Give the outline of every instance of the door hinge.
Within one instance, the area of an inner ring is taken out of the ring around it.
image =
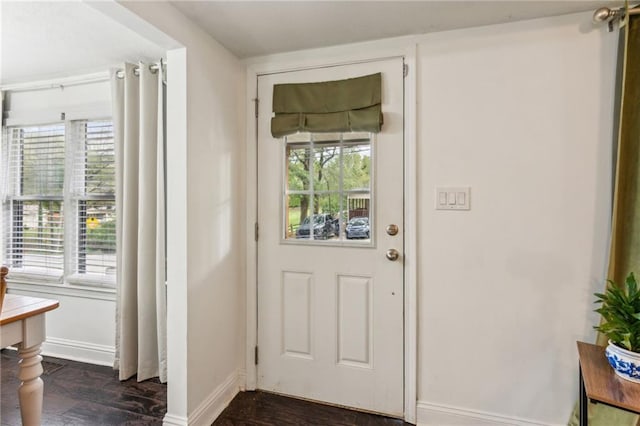
[[[258,241],[259,233],[259,227],[258,222],[255,222],[254,231],[254,237],[256,242]]]
[[[259,104],[259,100],[258,98],[254,98],[253,101],[254,101],[255,109],[255,117],[258,118]]]
[[[408,64],[403,64],[403,77],[407,77],[409,72],[409,68]]]
[[[258,365],[259,355],[259,353],[258,346],[255,346],[254,357],[255,365]]]

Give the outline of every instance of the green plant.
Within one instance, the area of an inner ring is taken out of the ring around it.
[[[103,220],[96,228],[92,229],[91,228],[87,229],[87,237],[86,242],[88,251],[92,253],[98,252],[111,253],[115,252],[116,248],[116,220]]]
[[[630,273],[626,279],[624,285],[620,286],[609,280],[605,293],[597,293],[593,294],[599,299],[594,303],[602,303],[601,307],[594,311],[601,314],[604,320],[602,324],[594,328],[605,335],[615,344],[625,349],[635,352],[640,352],[640,289],[633,273]]]

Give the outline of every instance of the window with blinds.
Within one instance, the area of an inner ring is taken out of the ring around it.
[[[115,159],[112,123],[107,120],[81,120],[25,127],[9,127],[4,133],[2,152],[2,178],[3,260],[10,268],[14,277],[22,274],[46,281],[113,285],[115,281],[116,255],[115,206]]]
[[[8,147],[6,156],[8,177],[4,214],[7,234],[5,261],[15,273],[22,271],[37,275],[47,275],[58,279],[62,277],[64,269],[64,219],[63,215],[64,199],[65,129],[64,123],[48,125],[8,129]]]
[[[73,163],[72,192],[73,205],[77,221],[74,236],[75,259],[72,272],[77,275],[86,275],[104,282],[113,282],[115,278],[116,258],[116,221],[115,198],[115,150],[112,125],[111,121],[80,121],[72,123],[75,146],[75,158]]]

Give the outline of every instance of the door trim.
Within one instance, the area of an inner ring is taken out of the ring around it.
[[[410,423],[416,423],[417,385],[417,323],[418,319],[417,302],[417,169],[416,161],[417,141],[416,137],[417,115],[416,104],[417,82],[417,45],[411,40],[403,40],[383,49],[375,43],[365,43],[346,47],[332,48],[314,50],[314,60],[306,59],[304,54],[297,54],[292,61],[292,55],[276,55],[267,59],[262,63],[249,65],[247,69],[246,132],[246,243],[246,345],[245,350],[246,390],[255,390],[257,385],[257,369],[255,363],[255,349],[257,341],[258,310],[257,289],[257,244],[253,236],[257,219],[257,131],[254,100],[257,96],[257,82],[260,75],[281,72],[378,61],[395,57],[402,57],[409,68],[408,76],[404,79],[404,180],[405,189],[404,222],[405,226],[404,267],[404,419]]]

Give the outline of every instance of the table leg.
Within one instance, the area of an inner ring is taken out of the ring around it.
[[[41,423],[41,417],[43,402],[43,382],[40,377],[43,372],[42,363],[41,365],[42,358],[40,355],[41,349],[40,344],[27,348],[23,348],[21,344],[18,349],[19,365],[19,378],[22,382],[18,391],[22,421],[23,426],[39,426]]]
[[[588,401],[585,388],[584,383],[581,366],[579,366],[579,426],[588,426]]]

